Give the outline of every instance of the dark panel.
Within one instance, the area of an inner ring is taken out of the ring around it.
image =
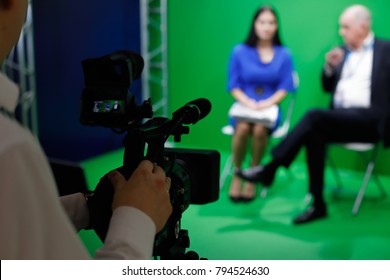
[[[37,82],[39,123],[39,134],[41,142],[48,156],[77,161],[121,147],[122,136],[114,133],[110,129],[85,127],[79,124],[79,102],[81,91],[83,87],[83,75],[80,63],[83,59],[105,55],[119,49],[129,49],[139,53],[140,49],[139,0],[116,0],[112,1],[98,0],[69,0],[65,1],[39,0],[33,4]],[[140,81],[136,80],[131,88],[133,95],[140,96]]]

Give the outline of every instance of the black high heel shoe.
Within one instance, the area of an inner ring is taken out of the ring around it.
[[[252,196],[254,197],[242,197],[240,198],[240,202],[247,203],[251,202],[255,200],[256,196]]]
[[[235,197],[237,196],[233,196],[229,195],[230,200],[235,203],[241,202],[242,201],[242,197],[240,196]]]
[[[246,170],[236,169],[234,173],[242,179],[243,179],[253,183],[260,183],[266,187],[268,187],[272,185],[275,176],[275,172],[267,172],[267,170],[265,166],[255,166],[257,167],[253,167]]]

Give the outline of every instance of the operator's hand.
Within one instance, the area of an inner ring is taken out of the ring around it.
[[[156,231],[159,232],[164,226],[172,212],[172,207],[170,200],[169,190],[171,185],[171,179],[167,177],[164,170],[160,167],[148,160],[143,160],[135,170],[127,182],[122,174],[114,170],[107,175],[114,187],[114,195],[112,207],[112,211],[121,206],[129,206],[137,208],[149,216],[154,222],[156,226]]]

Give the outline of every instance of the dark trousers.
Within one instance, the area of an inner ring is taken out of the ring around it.
[[[365,142],[370,143],[379,141],[378,125],[380,117],[373,110],[367,109],[315,109],[307,112],[301,120],[287,136],[284,140],[277,145],[272,151],[273,158],[281,165],[288,168],[302,147],[306,147],[306,154],[309,176],[309,191],[313,194],[315,201],[323,201],[322,195],[324,183],[324,174],[326,150],[327,144],[332,143]]]

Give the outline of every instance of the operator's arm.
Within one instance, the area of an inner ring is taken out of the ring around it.
[[[152,256],[153,244],[156,228],[151,218],[141,211],[133,207],[121,207],[113,212],[106,239],[103,246],[95,254],[95,259],[151,259]],[[74,225],[78,231],[87,228],[89,224],[89,212],[84,194],[80,193],[76,193],[60,197],[63,206]]]
[[[111,219],[110,224],[104,244],[104,246],[97,251],[95,257],[97,259],[151,259],[153,250],[154,239],[156,231],[155,225],[152,219],[143,212],[133,207],[122,206],[114,210]]]
[[[0,152],[0,259],[85,259],[89,258],[89,254],[76,234],[72,225],[58,200],[58,194],[55,187],[55,182],[48,163],[35,139],[28,131],[9,121],[0,122],[0,127],[9,133],[0,134],[2,146]]]

